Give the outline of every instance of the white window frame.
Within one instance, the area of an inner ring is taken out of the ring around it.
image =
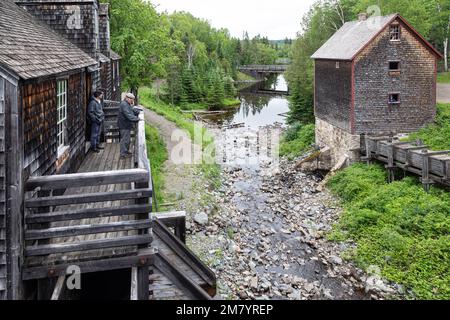
[[[57,135],[58,157],[59,157],[66,151],[68,147],[65,142],[66,140],[66,133],[67,111],[67,107],[68,81],[64,79],[65,80],[58,80],[57,83]]]
[[[390,41],[393,42],[399,42],[401,39],[401,29],[400,24],[393,24],[391,25],[390,26],[389,33]],[[396,31],[393,31],[393,29],[396,29]],[[395,36],[397,37],[394,37]]]

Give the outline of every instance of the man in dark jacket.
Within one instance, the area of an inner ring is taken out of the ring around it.
[[[103,93],[99,91],[96,91],[93,98],[89,104],[88,109],[88,115],[91,125],[91,150],[94,152],[99,153],[101,149],[105,149],[100,146],[100,138],[101,128],[105,118],[102,105]]]
[[[127,93],[124,101],[122,101],[119,107],[118,125],[120,132],[120,154],[121,158],[131,157],[131,153],[129,152],[130,142],[130,136],[131,130],[135,127],[135,123],[139,122],[140,118],[138,116],[141,110],[133,109],[135,100],[135,96],[131,93]]]

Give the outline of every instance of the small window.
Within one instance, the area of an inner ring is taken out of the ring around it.
[[[400,62],[398,61],[390,61],[389,64],[389,71],[399,71],[400,69]]]
[[[399,41],[400,39],[400,26],[398,25],[391,25],[390,28],[390,40],[393,41]]]
[[[400,94],[398,93],[392,93],[390,94],[389,95],[389,104],[392,105],[400,104],[401,100],[400,102]]]
[[[65,146],[66,137],[65,128],[66,130],[67,110],[67,80],[57,81],[57,131],[58,151],[59,155],[61,153]]]
[[[340,62],[338,62],[340,61],[336,62],[336,69],[339,69],[340,67]]]

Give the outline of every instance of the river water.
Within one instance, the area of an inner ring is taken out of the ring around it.
[[[271,76],[267,81],[257,83],[249,87],[243,89],[239,91],[239,99],[241,103],[239,107],[230,108],[229,113],[222,115],[207,118],[218,125],[225,125],[242,124],[253,129],[270,125],[278,124],[284,126],[286,122],[286,114],[289,110],[289,104],[286,95],[273,91],[283,92],[287,92],[288,88],[287,83],[283,75]]]

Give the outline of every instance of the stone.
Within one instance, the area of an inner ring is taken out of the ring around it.
[[[251,277],[250,284],[250,288],[254,289],[255,290],[259,289],[258,288],[258,277],[253,277],[252,279]]]
[[[193,218],[193,220],[198,224],[203,226],[207,224],[209,220],[208,215],[206,213],[203,212],[196,214]]]
[[[342,258],[341,258],[337,256],[334,255],[330,256],[330,259],[332,263],[339,265],[341,265],[343,262]]]

